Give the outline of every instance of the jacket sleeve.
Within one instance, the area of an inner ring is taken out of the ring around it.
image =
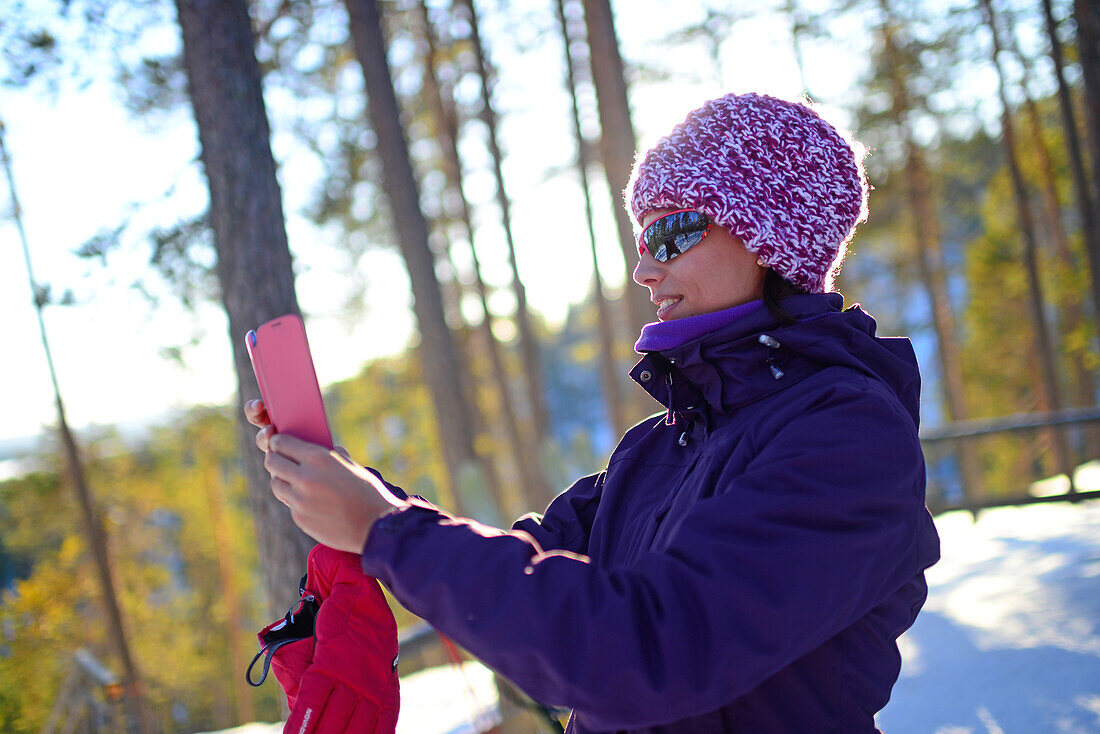
[[[607,472],[602,472],[578,479],[571,487],[557,496],[543,514],[530,513],[522,517],[512,526],[512,530],[525,533],[538,544],[539,550],[556,550],[585,555],[588,551],[589,538],[601,497]],[[617,452],[628,448],[651,430],[654,425],[663,421],[663,415],[659,418],[643,421],[628,431],[617,447]]]
[[[527,530],[490,534],[475,524],[418,504],[382,519],[372,530],[361,558],[364,570],[387,584],[398,600],[543,703],[571,706],[591,729],[611,730],[666,722],[711,711],[734,700],[853,623],[922,570],[917,538],[925,525],[923,461],[911,417],[874,382],[859,379],[819,390],[784,415],[797,416],[776,430],[744,472],[722,474],[714,493],[687,511],[665,551],[644,553],[631,567],[597,568],[582,554],[542,550]]]
[[[525,533],[544,550],[561,550],[580,554],[587,553],[589,536],[606,474],[601,472],[580,479],[554,499],[542,515],[531,513],[522,517],[512,526],[512,530]]]
[[[512,530],[523,532],[542,549],[553,550],[564,550],[576,553],[585,553],[592,524],[599,501],[604,479],[604,472],[583,477],[575,482],[571,487],[554,498],[544,513],[528,513],[517,520],[512,526]],[[421,508],[438,509],[434,504],[421,497],[409,494],[401,488],[388,482],[377,469],[367,467],[397,497],[415,502]],[[481,532],[501,532],[480,525]]]

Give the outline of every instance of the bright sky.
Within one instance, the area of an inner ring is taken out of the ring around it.
[[[0,109],[37,281],[76,292],[78,306],[47,309],[46,323],[69,419],[77,426],[139,420],[192,404],[228,402],[235,387],[225,318],[217,304],[204,305],[192,316],[166,298],[156,307],[129,286],[147,268],[148,248],[135,241],[111,258],[109,269],[75,256],[72,251],[101,230],[117,226],[140,203],[134,222],[166,224],[202,210],[206,185],[193,161],[199,148],[189,111],[144,124],[128,116],[105,77],[81,89],[64,89],[54,98],[35,90],[0,89]],[[561,321],[569,305],[584,299],[591,275],[582,199],[571,178],[545,180],[548,167],[570,167],[574,156],[560,50],[556,37],[520,57],[500,43],[490,49],[501,72],[497,103],[504,114],[503,143],[508,155],[505,173],[514,208],[519,263],[532,305],[552,321]],[[396,253],[377,253],[366,262],[367,314],[353,329],[335,316],[339,303],[332,286],[344,264],[333,247],[300,213],[318,173],[318,164],[305,156],[278,127],[278,111],[273,111],[275,157],[280,164],[289,238],[300,273],[297,286],[322,384],[351,376],[370,358],[401,351],[413,326],[404,268]],[[696,73],[701,83],[667,82],[632,88],[632,103],[641,146],[647,145],[707,98],[728,91],[762,91],[788,97],[798,97],[800,87],[787,28],[776,18],[741,23],[722,47],[721,85],[704,49],[677,49],[661,61]],[[0,401],[0,440],[33,435],[56,422],[53,399],[15,224],[6,180],[0,191],[0,303],[6,327]],[[619,2],[619,33],[626,59],[646,59],[666,31],[667,5],[656,0],[632,0],[626,17]],[[821,100],[839,99],[856,72],[828,50],[806,47],[810,85]],[[601,272],[614,286],[623,284],[623,266],[602,180],[597,180],[596,195]],[[488,224],[477,239],[488,281],[503,284],[509,281],[503,238],[491,222],[496,210],[486,207],[478,216]],[[162,349],[187,342],[196,333],[199,343],[185,352],[186,367],[160,356]],[[702,13],[702,3],[678,3],[678,13]],[[474,188],[472,199],[489,201],[492,187]],[[823,112],[841,126],[848,121],[828,106]],[[505,21],[483,11],[488,28]],[[504,299],[494,306],[506,314],[511,306]]]

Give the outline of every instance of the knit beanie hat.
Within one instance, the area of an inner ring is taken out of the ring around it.
[[[728,94],[703,104],[648,151],[637,163],[625,193],[636,227],[649,212],[665,209],[693,209],[704,213],[716,224],[727,229],[768,266],[789,281],[811,293],[830,291],[856,225],[866,218],[867,185],[862,164],[862,148],[857,149],[807,105],[758,94]]]

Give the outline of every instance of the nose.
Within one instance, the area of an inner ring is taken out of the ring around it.
[[[641,256],[633,272],[633,280],[641,286],[651,287],[659,283],[663,275],[660,265],[647,250]]]

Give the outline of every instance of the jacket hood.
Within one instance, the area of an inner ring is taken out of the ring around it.
[[[828,367],[839,366],[854,369],[889,386],[908,411],[916,427],[919,422],[920,378],[915,353],[907,337],[876,337],[876,322],[856,304],[844,310],[842,295],[835,293],[798,295],[782,300],[782,306],[798,323],[783,326],[764,308],[717,330],[670,350],[647,353],[631,372],[631,376],[669,411],[690,412],[699,410],[704,401],[712,411],[728,414],[743,406],[784,389]]]

